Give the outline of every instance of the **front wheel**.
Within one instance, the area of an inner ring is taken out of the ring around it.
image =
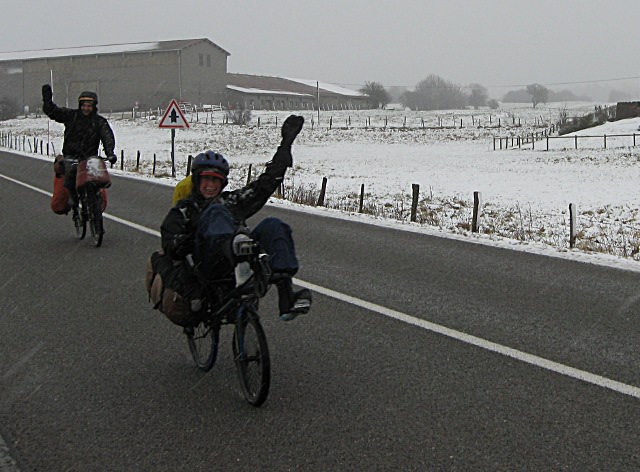
[[[236,322],[232,344],[235,363],[238,373],[242,391],[248,403],[256,407],[262,405],[267,398],[270,385],[270,361],[266,336],[257,314],[253,309],[245,309]]]
[[[219,326],[208,326],[201,322],[192,330],[186,330],[188,344],[194,361],[199,369],[205,372],[209,371],[215,363],[217,356],[219,341]]]

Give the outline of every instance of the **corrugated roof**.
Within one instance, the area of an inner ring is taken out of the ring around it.
[[[304,81],[300,79],[290,79],[278,77],[243,74],[232,73],[228,73],[228,85],[246,89],[257,89],[262,91],[266,91],[286,93],[292,93],[316,96],[317,92],[316,81]],[[319,87],[323,95],[329,95],[353,97],[364,97],[362,93],[350,90],[337,86],[320,82]]]
[[[240,87],[233,85],[227,85],[228,89],[237,91],[242,93],[255,94],[275,94],[279,95],[300,96],[312,97],[314,96],[309,94],[303,93],[298,93],[289,91],[279,90],[270,90],[254,88],[250,88]]]
[[[50,49],[17,51],[9,52],[0,52],[0,62],[29,60],[38,59],[75,56],[113,54],[162,51],[178,51],[199,43],[203,41],[207,41],[219,49],[229,57],[229,53],[206,38],[198,39],[174,40],[166,41],[146,42],[77,47]]]

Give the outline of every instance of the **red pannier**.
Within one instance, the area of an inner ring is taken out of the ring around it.
[[[51,199],[51,208],[54,213],[59,214],[68,214],[71,208],[69,204],[69,197],[68,190],[64,186],[64,174],[59,176],[55,175],[54,178],[54,188],[53,195]]]

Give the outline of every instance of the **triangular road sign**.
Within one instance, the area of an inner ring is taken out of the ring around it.
[[[184,115],[180,109],[178,104],[175,99],[172,99],[159,124],[159,128],[170,128],[172,129],[189,128],[189,125]]]

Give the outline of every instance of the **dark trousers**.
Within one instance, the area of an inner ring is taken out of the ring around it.
[[[294,243],[290,226],[279,219],[274,217],[268,217],[260,222],[251,233],[251,237],[255,240],[259,242],[261,246],[270,257],[270,264],[273,272],[284,273],[294,276],[300,267],[296,256]]]
[[[71,157],[65,156],[64,165],[64,186],[68,191],[71,200],[72,206],[77,206],[78,198],[76,188],[76,180],[78,164],[78,160]]]

